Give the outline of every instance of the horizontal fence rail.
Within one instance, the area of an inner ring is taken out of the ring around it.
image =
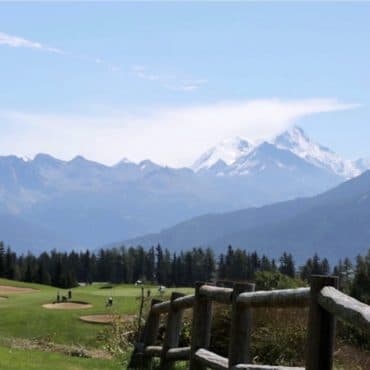
[[[348,322],[360,329],[370,334],[370,306],[367,305],[339,291],[332,287],[324,287],[320,292],[318,299],[319,304],[327,311],[344,321]]]
[[[307,306],[309,302],[310,294],[310,288],[299,288],[297,289],[292,289],[269,291],[260,291],[256,292],[244,293],[240,294],[237,299],[237,303],[245,306],[252,307],[290,307]]]
[[[132,367],[148,370],[152,368],[154,358],[160,359],[160,370],[172,370],[176,361],[189,361],[189,370],[221,369],[272,370],[331,370],[333,365],[335,326],[336,317],[370,334],[370,306],[344,294],[337,290],[337,278],[329,276],[312,276],[310,288],[303,288],[255,292],[254,284],[242,283],[236,283],[232,288],[228,288],[201,283],[196,283],[195,294],[185,296],[179,293],[172,293],[170,301],[161,302],[153,299],[145,326],[132,357]],[[305,368],[264,365],[256,365],[251,363],[250,355],[251,333],[251,309],[261,307],[303,307],[309,305],[309,313],[306,364]],[[209,350],[210,340],[213,303],[231,305],[229,345],[229,351],[227,359]],[[191,339],[191,345],[187,347],[179,347],[179,340],[181,332],[183,314],[186,309],[192,309],[193,313]],[[158,345],[158,337],[161,315],[166,315],[166,329],[162,345]]]

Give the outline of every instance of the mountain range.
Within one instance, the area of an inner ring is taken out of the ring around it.
[[[352,161],[344,159],[326,147],[312,141],[304,132],[301,128],[296,126],[277,136],[271,143],[263,142],[256,145],[245,139],[238,137],[224,140],[214,147],[205,152],[193,165],[192,169],[196,172],[212,169],[221,175],[227,173],[232,175],[245,174],[249,174],[265,168],[266,163],[258,156],[272,146],[275,151],[273,159],[277,166],[283,167],[288,164],[283,161],[279,161],[279,154],[283,157],[286,150],[297,157],[305,162],[314,166],[325,170],[332,174],[348,179],[359,175],[365,170],[370,168],[370,161],[365,159],[360,159],[356,161]]]
[[[158,165],[148,159],[136,164],[125,159],[110,167],[78,156],[69,161],[60,160],[46,154],[39,154],[30,160],[9,156],[0,157],[0,239],[12,245],[15,250],[23,252],[29,250],[36,252],[53,248],[67,249],[74,248],[96,247],[117,240],[131,240],[136,236],[154,232],[203,214],[228,212],[243,208],[260,206],[295,198],[316,195],[358,175],[370,167],[370,160],[351,161],[343,159],[328,149],[310,140],[300,128],[295,127],[278,136],[270,142],[253,143],[241,138],[226,140],[207,151],[189,168],[172,168]]]
[[[370,170],[361,175],[317,196],[297,199],[260,207],[255,207],[226,213],[205,215],[180,223],[157,234],[152,234],[126,241],[122,244],[149,246],[159,244],[174,251],[199,246],[209,246],[219,253],[224,251],[228,245],[231,245],[252,251],[256,250],[271,257],[278,257],[285,251],[292,253],[300,264],[315,253],[326,257],[335,263],[340,258],[348,257],[353,258],[359,254],[365,254],[370,246]]]

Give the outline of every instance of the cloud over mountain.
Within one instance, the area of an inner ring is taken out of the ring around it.
[[[6,229],[0,231],[14,247],[24,251],[35,245],[42,249],[57,245],[67,247],[92,247],[162,229],[189,218],[212,212],[224,212],[254,206],[258,206],[289,199],[317,194],[338,184],[352,174],[342,171],[346,162],[327,149],[313,142],[298,128],[293,128],[269,142],[250,144],[242,139],[227,140],[215,146],[198,160],[196,172],[189,168],[173,168],[159,165],[149,159],[136,163],[125,159],[110,167],[79,155],[68,161],[58,159],[48,154],[39,154],[28,160],[13,156],[0,157],[0,214],[13,220]],[[30,235],[29,243],[11,236],[24,232]],[[363,171],[357,164],[366,165],[366,160],[350,164],[358,171]],[[306,149],[315,148],[314,152]]]
[[[107,110],[93,115],[63,115],[0,111],[0,119],[13,128],[0,138],[1,153],[16,153],[23,156],[32,157],[41,151],[49,153],[64,159],[73,158],[77,153],[99,162],[114,164],[123,154],[136,162],[150,157],[155,162],[176,167],[190,165],[198,155],[216,143],[228,137],[247,137],[252,140],[269,139],[304,117],[315,114],[355,108],[353,104],[342,103],[334,99],[310,99],[292,100],[267,99],[259,100],[221,102],[203,105],[172,108],[141,109],[139,113],[121,112]]]

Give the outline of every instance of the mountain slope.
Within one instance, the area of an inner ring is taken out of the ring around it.
[[[194,163],[191,167],[195,172],[202,170],[209,169],[219,162],[229,165],[236,161],[239,157],[250,153],[253,148],[253,144],[252,144],[245,139],[238,137],[230,139],[226,139],[221,142],[215,146],[211,148],[201,155]]]
[[[334,154],[322,147],[312,143],[301,130],[296,128],[289,131],[273,142],[254,145],[243,139],[226,140],[205,154],[198,162],[195,171],[189,168],[172,168],[161,166],[148,160],[136,164],[125,159],[113,166],[107,166],[78,156],[69,161],[59,160],[47,154],[39,154],[32,160],[24,160],[14,156],[0,157],[0,213],[21,219],[23,223],[9,225],[7,231],[0,232],[0,238],[25,250],[36,244],[41,249],[50,249],[57,239],[61,241],[60,246],[66,249],[98,246],[116,240],[124,240],[159,230],[205,213],[218,213],[279,202],[286,200],[315,195],[339,184],[344,178],[339,166],[340,160]],[[20,245],[18,236],[29,235]],[[34,225],[35,234],[30,233],[30,225]],[[38,237],[40,227],[44,237]],[[224,234],[207,235],[216,238]],[[237,228],[228,232],[238,232]],[[361,167],[367,165],[363,160]]]
[[[278,148],[282,148],[288,150],[312,164],[321,167],[347,179],[359,175],[362,171],[358,168],[354,162],[343,159],[329,149],[314,142],[307,137],[301,128],[297,127],[293,127],[276,137],[273,142]]]
[[[147,246],[159,243],[173,250],[184,249],[199,245],[210,246],[219,252],[229,244],[249,249],[255,249],[274,257],[286,250],[292,253],[301,261],[316,252],[333,260],[346,256],[352,257],[365,251],[370,245],[370,170],[362,175],[316,197],[294,200],[258,208],[252,208],[223,214],[202,216],[174,226],[158,233],[127,241],[128,245],[138,244]]]
[[[352,161],[344,159],[329,149],[311,140],[300,127],[294,126],[275,137],[270,144],[276,148],[288,151],[310,164],[314,166],[325,170],[332,175],[347,179],[357,176],[365,170],[370,168],[370,161],[362,159],[356,161]],[[235,168],[240,161],[247,162],[248,157],[253,157],[253,153],[260,150],[260,146],[265,146],[266,142],[258,145],[252,145],[246,140],[237,137],[233,139],[225,140],[207,151],[193,164],[192,168],[196,171],[214,170],[213,166],[219,161],[224,164],[221,170],[223,174],[240,175],[248,175],[249,171],[238,172]],[[250,164],[245,163],[244,167],[253,167],[253,159]]]
[[[11,244],[12,249],[20,253],[26,253],[31,250],[35,253],[40,253],[45,250],[58,249],[65,249],[67,245],[72,245],[70,240],[65,236],[60,235],[50,230],[45,227],[34,222],[27,221],[21,218],[8,213],[0,213],[0,231],[1,239],[7,244]]]

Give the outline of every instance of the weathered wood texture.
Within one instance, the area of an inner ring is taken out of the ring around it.
[[[155,357],[160,357],[162,353],[162,346],[149,346],[145,347],[144,353],[146,356]]]
[[[195,297],[193,311],[193,318],[191,339],[190,362],[189,370],[206,370],[205,366],[197,361],[195,357],[195,353],[199,348],[203,348],[208,349],[211,338],[212,310],[212,301],[201,295],[200,290],[203,284],[198,282],[195,287]]]
[[[195,358],[197,359],[197,362],[201,363],[204,367],[205,368],[209,368],[219,370],[228,369],[228,359],[214,353],[208,350],[202,348],[197,350],[195,354]]]
[[[157,357],[161,359],[161,370],[170,370],[175,361],[190,360],[189,370],[223,369],[276,370],[332,370],[333,359],[336,316],[370,334],[370,307],[336,290],[338,278],[326,276],[311,276],[311,288],[305,288],[254,292],[254,284],[235,284],[233,289],[208,285],[200,283],[196,284],[195,295],[184,296],[178,293],[173,293],[170,301],[162,302],[154,300],[144,329],[138,341],[135,353],[143,364],[142,369],[148,370],[152,369],[152,358]],[[254,307],[282,307],[301,306],[310,304],[306,362],[306,368],[262,365],[253,365],[249,356],[251,320],[250,310]],[[229,349],[228,358],[223,357],[209,351],[212,315],[212,301],[232,305]],[[183,310],[193,307],[193,315],[191,341],[191,347],[178,347],[181,328]],[[160,320],[160,315],[167,313],[166,330],[163,346],[156,345]]]
[[[160,319],[159,315],[153,312],[152,308],[161,301],[153,299],[152,302],[152,306],[147,320],[143,331],[143,335],[142,342],[145,350],[150,346],[154,346],[155,345],[158,334]],[[144,351],[144,355],[142,359],[142,368],[148,370],[152,369],[152,360],[151,356]]]
[[[183,310],[180,309],[178,310],[173,307],[173,303],[176,299],[185,296],[180,293],[173,292],[171,296],[171,306],[167,318],[166,328],[161,358],[161,363],[160,367],[164,370],[172,370],[174,367],[174,362],[169,360],[167,357],[167,353],[170,348],[178,347],[180,334],[182,326],[182,318]]]
[[[236,370],[282,370],[305,370],[304,368],[298,367],[294,367],[276,366],[262,365],[244,364],[240,364],[234,367],[231,369]]]
[[[190,346],[188,347],[182,347],[172,348],[167,351],[167,355],[166,357],[171,360],[178,361],[185,360],[189,360],[190,354]]]
[[[172,306],[176,309],[185,309],[192,308],[194,304],[194,299],[195,299],[194,295],[190,295],[186,296],[182,296],[176,299],[172,302]],[[167,313],[170,311],[171,305],[171,301],[167,301],[163,302],[157,303],[152,307],[152,311],[157,314],[162,314]]]
[[[184,360],[182,361],[184,361],[189,359],[190,353],[190,347],[175,347],[177,348],[172,348],[167,351],[166,356],[169,360],[178,361]],[[147,346],[144,351],[144,355],[147,356],[155,357],[159,358],[162,356],[163,348],[162,346]]]
[[[195,290],[195,300],[193,310],[192,330],[191,343],[190,370],[206,370],[206,366],[198,361],[197,360],[195,354],[199,348],[209,349],[211,332],[212,310],[212,301],[205,297],[201,295],[200,290],[203,284],[197,282]]]
[[[200,295],[209,299],[210,300],[220,303],[230,304],[232,299],[233,289],[229,288],[218,287],[206,285],[203,285],[200,289],[199,294],[200,292]]]
[[[156,304],[152,306],[152,312],[158,314],[168,313],[170,309],[171,305],[171,302],[169,301],[164,301],[166,302],[161,302]]]
[[[320,306],[318,299],[319,299],[320,291],[326,286],[332,286],[336,288],[339,280],[336,277],[315,275],[311,277],[310,306],[308,328],[308,334],[306,360],[306,370],[331,370],[333,366],[333,359],[336,321],[334,315],[330,313]]]
[[[327,311],[341,319],[349,323],[370,334],[370,306],[367,305],[343,293],[332,287],[324,287],[320,292],[318,299],[319,304]]]
[[[172,305],[174,309],[182,309],[184,310],[193,307],[194,303],[195,296],[193,295],[188,295],[175,299],[172,303]]]
[[[277,307],[304,306],[308,304],[310,297],[310,288],[298,288],[296,289],[292,289],[269,291],[260,291],[240,294],[237,300],[237,302],[246,306],[253,307]]]
[[[251,321],[251,310],[237,302],[237,299],[240,294],[246,292],[253,292],[255,289],[255,284],[235,284],[233,292],[232,301],[231,323],[230,332],[229,350],[228,355],[230,368],[237,364],[250,362]]]

